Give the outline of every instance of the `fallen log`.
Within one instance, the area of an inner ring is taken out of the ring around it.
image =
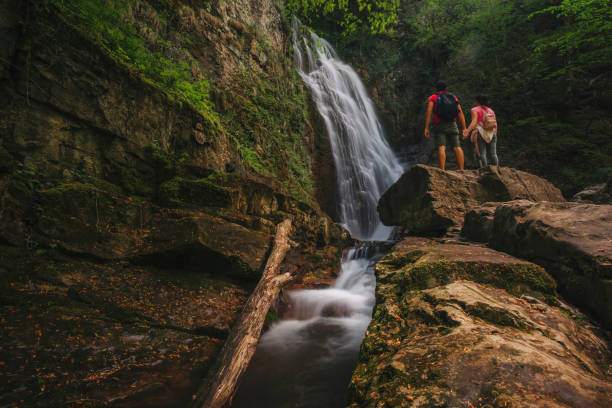
[[[279,293],[282,286],[292,279],[291,274],[278,275],[280,267],[288,250],[291,246],[291,242],[288,237],[291,230],[291,220],[287,219],[278,225],[275,240],[272,251],[268,259],[261,279],[247,301],[239,317],[221,351],[217,370],[213,370],[195,395],[190,408],[220,408],[230,404],[236,390],[239,379],[246,369],[255,351],[264,323],[266,314]]]

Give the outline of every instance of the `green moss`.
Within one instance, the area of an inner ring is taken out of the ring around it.
[[[377,263],[377,268],[381,268],[394,269],[401,268],[409,264],[413,264],[420,258],[424,255],[424,251],[412,251],[408,253],[397,253],[393,252],[387,255],[383,258]]]
[[[104,179],[96,177],[89,177],[87,181],[88,183],[101,190],[107,192],[114,194],[121,194],[124,192],[121,187]]]
[[[134,0],[107,0],[103,2],[96,0],[52,0],[60,15],[69,24],[96,43],[116,61],[127,66],[134,72],[142,76],[145,81],[161,89],[172,97],[189,104],[202,114],[208,134],[217,134],[223,131],[218,116],[210,99],[210,86],[208,81],[200,75],[194,75],[191,71],[200,71],[198,62],[189,52],[177,53],[175,47],[182,48],[188,44],[170,44],[169,35],[173,30],[168,29],[165,13],[171,13],[173,9],[157,2],[158,11],[151,7],[149,14],[151,27],[142,25],[142,21],[132,11],[137,8]],[[155,42],[151,40],[150,36],[157,37]]]
[[[522,330],[527,330],[532,328],[532,326],[526,322],[524,318],[505,309],[494,307],[478,301],[476,304],[464,306],[464,310],[471,315],[478,317],[495,325],[513,327]]]
[[[223,125],[235,140],[243,161],[259,174],[275,176],[283,185],[289,194],[299,201],[312,203],[313,186],[310,170],[310,154],[304,141],[307,130],[308,114],[307,107],[308,95],[297,73],[292,70],[281,76],[272,76],[249,68],[233,75],[237,85],[225,97],[231,105],[222,120]],[[258,42],[259,46],[266,50],[266,55],[270,55],[275,65],[287,64],[266,42]]]
[[[222,171],[218,170],[214,171],[205,178],[209,181],[224,185],[228,182],[230,178],[229,174],[226,173]]]
[[[120,167],[118,169],[119,182],[120,184],[128,194],[148,198],[152,197],[154,189],[153,188],[153,182],[147,182],[144,176],[134,168]]]
[[[387,255],[377,264],[376,268],[379,279],[378,285],[384,285],[385,293],[398,295],[412,290],[425,289],[447,284],[458,279],[464,279],[501,288],[514,295],[530,294],[545,300],[555,295],[556,283],[549,274],[542,268],[534,264],[501,264],[481,262],[451,262],[445,261],[421,262],[415,261],[422,256],[421,252],[415,251],[410,253],[401,255],[393,254]],[[398,267],[393,265],[404,265]]]
[[[66,197],[70,197],[76,194],[86,193],[87,194],[98,191],[96,187],[91,184],[87,184],[76,182],[72,183],[67,183],[61,184],[49,189],[47,189],[40,193],[51,199],[57,200],[61,200]]]
[[[269,325],[278,321],[279,320],[279,316],[278,315],[275,311],[271,310],[266,314],[265,321],[265,325]]]

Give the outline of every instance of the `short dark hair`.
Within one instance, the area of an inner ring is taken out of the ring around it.
[[[436,84],[436,90],[439,91],[443,91],[447,89],[447,85],[445,81],[441,80],[439,80]]]
[[[480,94],[476,96],[475,99],[480,105],[487,106],[489,105],[489,98],[488,96],[483,94]]]

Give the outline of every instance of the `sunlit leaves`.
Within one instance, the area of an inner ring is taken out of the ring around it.
[[[287,3],[290,10],[297,15],[310,20],[324,16],[333,15],[338,17],[338,21],[345,34],[350,34],[361,28],[366,28],[373,34],[378,34],[391,33],[398,21],[398,13],[400,5],[400,0],[359,0],[355,1],[341,0],[289,0]]]

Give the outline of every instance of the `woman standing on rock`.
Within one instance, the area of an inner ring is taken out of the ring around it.
[[[492,165],[498,166],[498,159],[496,151],[497,135],[498,128],[494,112],[489,106],[489,100],[487,95],[480,95],[475,97],[474,106],[471,110],[471,123],[463,132],[463,138],[467,137],[472,132],[471,141],[475,144],[475,148],[479,156],[479,164],[482,169],[489,164],[486,157],[488,156]]]

